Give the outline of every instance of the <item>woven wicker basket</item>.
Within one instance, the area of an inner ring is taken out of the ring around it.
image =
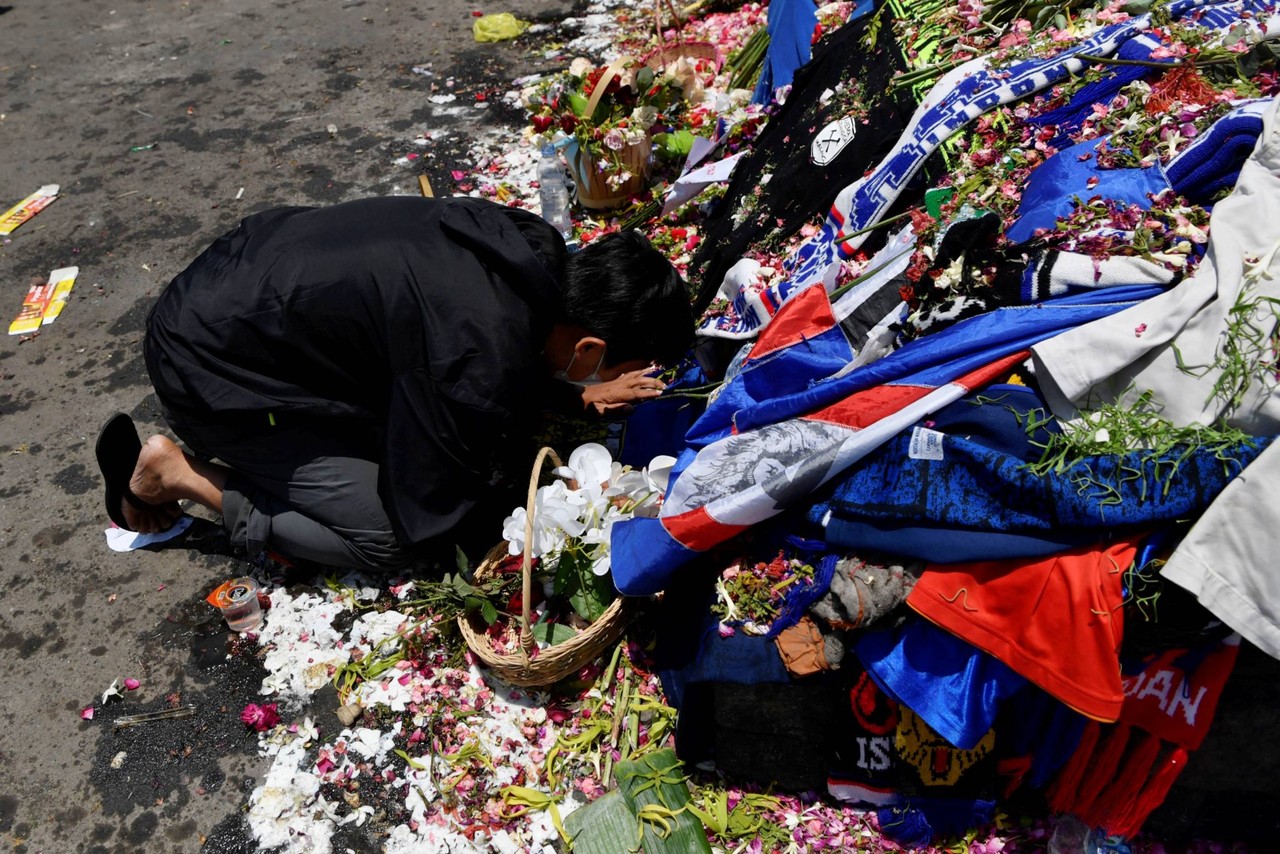
[[[574,673],[593,660],[620,638],[633,613],[632,603],[622,597],[615,599],[600,617],[575,637],[539,651],[531,629],[533,623],[530,606],[532,585],[531,554],[533,518],[537,488],[544,461],[549,457],[557,467],[563,464],[551,448],[542,448],[533,466],[528,493],[524,551],[521,565],[522,579],[522,608],[519,641],[515,652],[501,652],[493,648],[481,615],[473,613],[459,618],[460,632],[470,651],[499,678],[520,687],[537,687],[550,685]],[[507,555],[507,547],[505,543],[492,548],[476,569],[477,581],[495,575],[498,566]]]
[[[684,41],[680,33],[684,21],[679,10],[668,0],[654,0],[652,14],[656,39],[658,46],[644,56],[641,62],[656,71],[681,59],[693,61],[706,60],[714,63],[716,70],[720,70],[723,61],[719,51],[712,43],[698,41]],[[675,27],[676,39],[673,43],[665,40],[664,33],[664,23],[662,19],[663,5],[672,19],[668,25]]]
[[[606,174],[597,167],[597,159],[584,148],[577,148],[570,160],[571,171],[577,187],[577,200],[584,207],[595,210],[605,210],[617,208],[645,189],[651,169],[652,143],[647,133],[642,141],[626,145],[618,154],[618,159],[630,176],[616,187],[610,185],[606,179]]]
[[[596,157],[582,147],[575,147],[569,158],[570,170],[576,185],[578,202],[588,209],[605,210],[622,206],[632,196],[643,191],[650,175],[652,159],[652,144],[647,132],[642,141],[627,145],[617,153],[619,162],[631,176],[617,187],[610,186],[604,173],[598,168]],[[593,116],[612,79],[622,74],[633,58],[623,55],[609,65],[595,86],[584,113],[588,117]]]

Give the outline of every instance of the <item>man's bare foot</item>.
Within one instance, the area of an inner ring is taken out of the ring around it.
[[[157,435],[149,438],[142,447],[129,487],[134,496],[152,507],[136,507],[126,499],[122,499],[122,512],[131,529],[142,533],[151,533],[166,530],[183,514],[176,500],[184,496],[179,494],[179,486],[190,467],[181,449],[169,439]]]
[[[222,492],[229,470],[222,466],[196,459],[186,454],[171,439],[153,434],[143,445],[128,487],[133,495],[153,507],[138,508],[123,500],[124,517],[134,531],[146,533],[168,530],[182,514],[178,500],[192,500],[218,513],[222,512]]]

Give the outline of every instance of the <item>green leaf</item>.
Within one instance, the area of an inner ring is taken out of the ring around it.
[[[467,595],[464,599],[464,609],[469,614],[478,610],[487,625],[492,625],[498,617],[498,613],[495,605],[489,599],[476,595]]]
[[[596,576],[592,571],[590,558],[584,553],[567,551],[561,554],[553,581],[553,589],[556,594],[566,596],[575,612],[585,620],[592,623],[599,618],[617,595],[609,575]]]
[[[654,73],[652,69],[647,66],[643,66],[636,72],[636,82],[638,91],[642,93],[647,91],[652,85],[654,81]]]
[[[476,590],[472,585],[468,583],[462,574],[446,574],[442,580],[442,584],[451,588],[457,596],[461,598],[474,594]]]
[[[573,854],[617,854],[634,850],[640,833],[639,822],[628,806],[628,802],[620,792],[614,791],[571,813],[564,822],[567,833],[572,840]]]
[[[466,575],[470,573],[471,568],[469,560],[466,555],[460,547],[455,544],[455,565],[460,574]]]
[[[711,850],[702,822],[684,808],[691,799],[682,764],[671,749],[663,749],[621,762],[616,766],[615,775],[620,790],[627,799],[634,814],[648,814],[647,808],[656,807],[654,821],[645,821],[641,828],[643,850],[648,854],[667,852],[683,854],[710,854]],[[629,848],[635,848],[635,836]]]
[[[576,116],[580,118],[584,116],[590,99],[578,92],[572,92],[567,95],[570,108]]]
[[[563,624],[543,621],[536,623],[532,628],[532,633],[537,641],[553,646],[576,637],[578,633],[571,627]]]
[[[693,144],[695,137],[693,133],[686,129],[681,129],[672,133],[661,133],[654,135],[653,139],[657,147],[657,154],[665,159],[676,160],[687,156]]]

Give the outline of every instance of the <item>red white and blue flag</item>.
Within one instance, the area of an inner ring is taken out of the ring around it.
[[[835,317],[824,289],[808,288],[787,302],[753,347],[741,368],[686,436],[687,444],[658,518],[631,520],[614,525],[611,537],[612,567],[616,585],[624,595],[648,595],[662,590],[678,568],[698,554],[807,499],[810,494],[890,438],[943,407],[1002,376],[1026,358],[1028,347],[1070,328],[1113,313],[1161,292],[1158,287],[1132,286],[1076,295],[1029,306],[1012,306],[985,313],[912,343],[868,365],[849,370],[855,353]]]

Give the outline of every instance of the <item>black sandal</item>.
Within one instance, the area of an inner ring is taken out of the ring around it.
[[[155,506],[136,497],[129,489],[129,482],[136,467],[142,446],[131,418],[126,413],[117,413],[109,418],[99,431],[95,449],[98,464],[104,480],[104,498],[108,517],[120,528],[131,531],[122,513],[122,500],[139,509],[151,509]]]

